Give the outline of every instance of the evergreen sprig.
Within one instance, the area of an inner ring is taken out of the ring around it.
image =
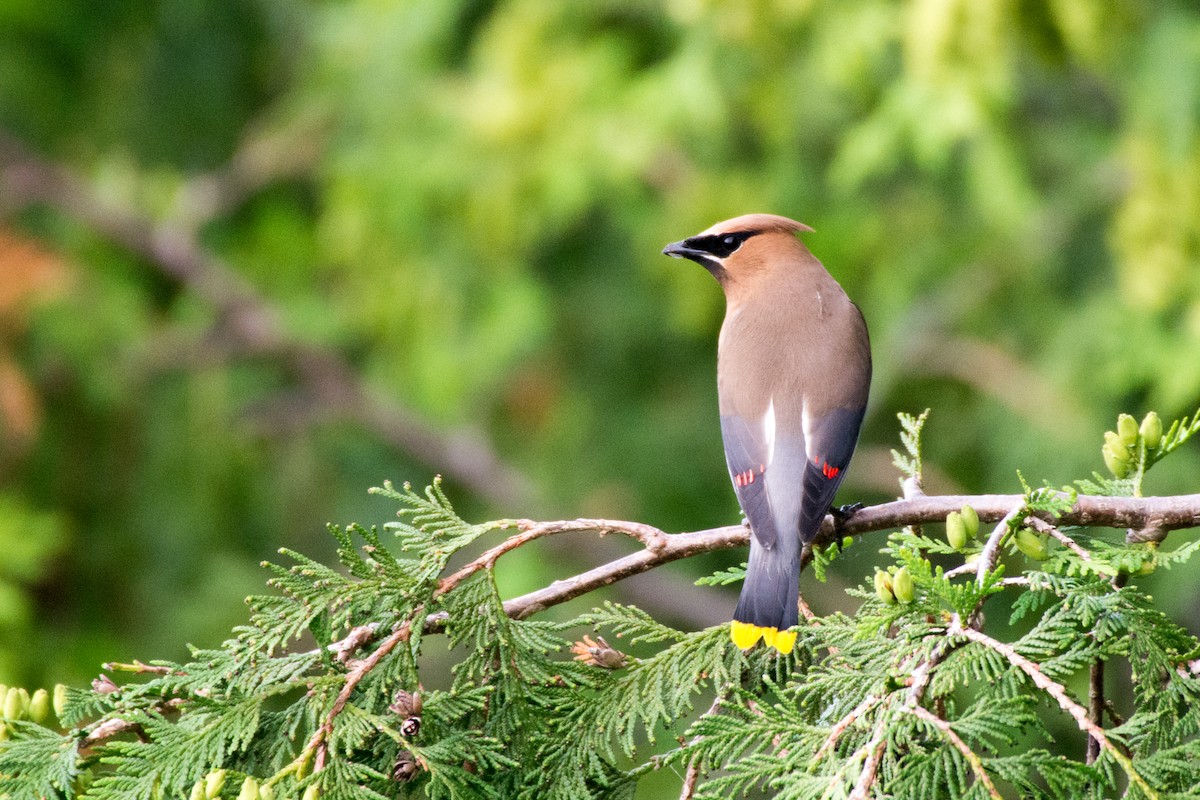
[[[917,416],[901,412],[897,415],[901,426],[900,440],[905,451],[903,455],[897,450],[891,450],[894,466],[907,476],[920,481],[922,473],[922,458],[920,448],[920,437],[931,410],[927,409]]]
[[[188,660],[109,665],[129,679],[57,692],[54,717],[22,691],[0,686],[6,721],[0,725],[0,796],[9,798],[188,799],[543,798],[573,800],[630,798],[646,774],[671,769],[686,775],[688,797],[725,798],[760,789],[781,798],[874,797],[1101,797],[1124,791],[1130,797],[1167,797],[1192,793],[1200,778],[1200,640],[1170,618],[1136,582],[1138,575],[1188,564],[1200,541],[1174,547],[1126,543],[1098,531],[1053,526],[1077,501],[1075,489],[1031,488],[1022,481],[1023,496],[987,540],[955,546],[915,524],[890,533],[881,550],[886,581],[848,590],[858,609],[805,622],[786,657],[769,648],[737,650],[726,626],[680,631],[635,607],[610,602],[565,622],[511,617],[497,587],[494,558],[482,558],[448,576],[451,559],[510,522],[471,524],[458,517],[437,480],[423,492],[386,485],[375,492],[399,505],[399,520],[384,529],[334,526],[336,566],[283,549],[284,564],[268,564],[270,593],[249,598],[249,619],[218,647],[192,649]],[[1109,663],[1131,673],[1131,691],[1115,705],[1080,696],[1081,686]],[[902,417],[900,470],[919,481],[925,415]],[[435,674],[423,647],[434,631],[444,631],[454,660],[450,674]],[[1174,423],[1152,452],[1156,462],[1200,429],[1187,419]],[[984,619],[1010,608],[1003,631],[983,634]],[[745,568],[731,568],[698,583],[722,584],[741,579]],[[1114,493],[1141,490],[1099,477],[1087,486]],[[825,567],[840,550],[814,552],[814,563]],[[571,632],[597,631],[572,646]],[[1085,739],[1101,744],[1085,757]]]

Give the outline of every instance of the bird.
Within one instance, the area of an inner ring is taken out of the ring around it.
[[[863,314],[797,235],[812,230],[807,225],[779,215],[756,213],[731,218],[663,249],[664,255],[692,260],[713,274],[725,293],[726,313],[719,333],[717,375],[720,424],[728,469],[739,504],[751,530],[747,572],[731,626],[731,640],[742,649],[754,647],[760,639],[783,654],[793,651],[797,632],[800,570],[802,548],[814,540],[846,474],[866,411],[872,368],[868,331]]]

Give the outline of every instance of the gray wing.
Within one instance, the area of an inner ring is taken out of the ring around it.
[[[865,409],[837,409],[810,423],[806,443],[807,460],[803,480],[803,495],[799,525],[801,539],[806,544],[813,540],[832,504],[837,490],[845,476],[845,472],[856,445]]]
[[[739,503],[750,524],[753,536],[762,545],[770,550],[779,538],[770,494],[767,489],[766,473],[770,467],[773,444],[768,438],[770,434],[762,419],[748,419],[739,415],[721,415],[721,426],[727,464]]]

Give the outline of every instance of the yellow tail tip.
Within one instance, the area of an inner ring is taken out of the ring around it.
[[[762,627],[733,620],[730,631],[731,639],[737,647],[744,650],[753,647],[760,638],[768,645],[773,647],[781,653],[787,654],[793,650],[797,637],[797,633],[793,631],[781,631],[773,627]]]
[[[731,638],[735,645],[741,649],[748,649],[756,644],[759,639],[763,637],[766,629],[746,623],[737,621],[733,621],[731,625]]]
[[[775,647],[780,653],[785,654],[792,652],[797,638],[797,632],[785,630],[778,632],[773,643]]]

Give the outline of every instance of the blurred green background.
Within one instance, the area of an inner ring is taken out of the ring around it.
[[[721,452],[713,371],[723,297],[703,269],[660,256],[662,246],[736,214],[762,210],[796,217],[817,229],[804,239],[862,307],[871,329],[877,374],[862,442],[841,499],[879,501],[897,494],[895,412],[934,409],[927,430],[928,491],[1019,492],[1016,472],[1057,486],[1101,468],[1101,433],[1121,411],[1179,416],[1200,406],[1200,7],[1192,0],[787,0],[750,2],[243,0],[4,0],[0,5],[0,683],[86,682],[105,660],[184,658],[185,644],[216,645],[245,614],[242,597],[263,588],[262,560],[284,545],[329,558],[325,522],[386,523],[394,509],[365,490],[387,478],[424,485],[439,471],[466,517],[631,518],[677,532],[734,523],[739,518]],[[735,592],[691,586],[694,577],[745,557],[734,552],[664,569],[612,590],[684,627],[727,620]],[[525,592],[631,548],[584,535],[501,564],[507,590]],[[1197,491],[1200,448],[1188,446],[1149,478],[1155,494]],[[846,606],[838,586],[859,580],[876,557],[872,546],[854,549],[828,588],[807,590],[819,610]],[[1156,597],[1195,631],[1196,590],[1186,576],[1152,576]]]

